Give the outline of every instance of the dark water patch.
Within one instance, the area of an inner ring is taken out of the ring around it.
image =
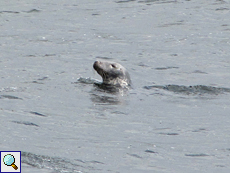
[[[99,59],[110,60],[114,58],[112,58],[100,56],[95,57]]]
[[[158,153],[152,150],[148,150],[150,149],[144,151],[147,153]]]
[[[206,131],[206,129],[204,128],[200,128],[192,131],[193,132],[199,132]]]
[[[180,67],[176,67],[170,66],[168,67],[158,67],[154,69],[159,70],[163,70],[174,69],[178,69]]]
[[[230,27],[229,29],[224,29],[224,31],[230,31]]]
[[[94,161],[87,161],[90,163],[103,164],[105,163],[101,162],[93,160]],[[87,162],[86,161],[86,163],[87,163]]]
[[[26,125],[30,126],[34,126],[38,127],[40,126],[36,124],[31,122],[25,121],[12,121],[13,123]]]
[[[141,62],[137,64],[139,65],[137,66],[144,67],[151,67],[147,65],[142,62]]]
[[[229,8],[220,7],[222,8],[217,8],[216,11],[218,11],[229,10]]]
[[[0,99],[3,98],[12,99],[16,99],[23,100],[23,99],[15,96],[9,95],[0,95]]]
[[[124,3],[136,1],[137,0],[125,0],[121,1],[116,1],[116,3]]]
[[[32,81],[32,83],[39,84],[44,84],[44,83],[36,81]]]
[[[43,80],[47,80],[49,78],[47,77],[44,77],[37,79],[41,81]]]
[[[110,113],[115,114],[121,115],[120,114],[124,115],[128,115],[126,113],[119,111],[115,111]]]
[[[44,83],[40,81],[43,81],[48,80],[48,77],[44,77],[40,78],[36,80],[32,81],[32,83],[40,84],[44,84]]]
[[[217,3],[213,3],[216,4],[225,4],[227,2],[224,0],[216,0]]]
[[[70,160],[67,158],[52,157],[43,155],[39,155],[28,152],[23,152],[22,150],[21,154],[22,158],[21,159],[22,163],[38,168],[43,169],[50,169],[56,172],[76,172],[80,173],[85,172],[92,171],[92,172],[96,170],[92,165],[92,164],[96,164],[101,163],[103,162],[93,161],[85,162],[85,161],[78,159],[74,159]]]
[[[159,134],[163,135],[167,135],[172,136],[179,135],[179,133],[168,133],[160,132]]]
[[[179,22],[170,23],[161,25],[158,27],[165,27],[174,26],[183,25],[183,22],[185,21],[177,21]]]
[[[217,167],[221,167],[222,168],[227,166],[224,165],[214,165]]]
[[[127,155],[140,159],[142,158],[142,157],[136,154],[131,154],[127,153]]]
[[[194,95],[200,95],[205,94],[216,95],[221,94],[227,92],[229,93],[230,92],[230,88],[221,88],[209,86],[201,85],[190,86],[176,85],[170,85],[162,86],[158,85],[154,85],[152,86],[144,86],[144,88],[148,90],[156,88],[157,89],[161,89],[173,92],[180,94],[184,94],[189,95],[193,94]]]
[[[43,57],[56,56],[56,54],[45,54]]]
[[[17,14],[21,12],[16,11],[0,11],[0,13],[6,13]]]
[[[210,155],[202,153],[198,153],[200,154],[185,154],[185,156],[194,157],[203,157],[210,156]]]
[[[194,73],[205,74],[209,74],[208,73],[198,70],[196,70],[191,73]]]
[[[158,131],[161,130],[169,130],[171,128],[156,128],[155,131],[158,130]]]
[[[39,116],[46,117],[48,116],[37,112],[30,111],[29,113]]]
[[[41,11],[42,10],[32,9],[28,11],[24,11],[27,13],[37,13]]]
[[[170,3],[175,3],[178,1],[176,0],[144,0],[142,1],[138,1],[138,3],[155,3],[159,4]]]
[[[26,57],[36,57],[36,55],[26,55]]]
[[[138,55],[142,57],[143,55],[143,53],[138,53]]]

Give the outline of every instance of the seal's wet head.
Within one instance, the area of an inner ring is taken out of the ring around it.
[[[113,62],[103,61],[95,61],[93,66],[94,68],[97,72],[102,78],[103,79],[103,83],[108,84],[123,86],[127,86],[131,84],[131,82],[129,74],[125,68],[121,65],[117,63]]]

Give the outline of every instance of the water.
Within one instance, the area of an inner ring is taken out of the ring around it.
[[[59,0],[34,2],[26,0],[22,1],[12,1],[0,0],[0,30],[0,67],[1,71],[0,100],[1,132],[0,149],[7,151],[11,150],[22,151],[22,172],[43,172],[47,173],[66,172],[163,172],[229,172],[230,168],[230,135],[229,118],[230,106],[229,94],[230,86],[230,58],[229,47],[230,21],[229,17],[230,1],[226,0],[151,0],[145,1],[131,0],[117,1],[113,0],[89,1],[72,1],[64,2]],[[101,80],[100,76],[94,72],[92,65],[97,59],[115,61],[127,68],[132,78],[133,88],[126,93],[111,93],[99,88],[92,83]]]

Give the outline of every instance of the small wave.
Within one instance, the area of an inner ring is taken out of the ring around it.
[[[216,95],[221,94],[226,92],[230,92],[230,88],[222,88],[209,86],[201,85],[190,86],[176,85],[168,85],[162,86],[158,85],[154,85],[152,86],[144,86],[144,88],[149,90],[152,89],[161,89],[177,93],[182,94],[190,95],[191,94],[195,94],[193,95],[200,94],[209,94]]]
[[[0,11],[0,13],[10,13],[17,14],[21,12],[16,11]]]
[[[50,169],[55,171],[56,172],[69,172],[74,173],[72,172],[80,173],[88,171],[92,171],[92,172],[97,169],[93,168],[92,164],[103,164],[102,162],[96,161],[95,160],[91,161],[83,161],[79,159],[74,159],[70,160],[66,158],[52,157],[43,155],[39,155],[28,152],[21,151],[22,161],[22,163],[41,169]]]
[[[28,11],[26,11],[24,12],[31,13],[36,13],[41,11],[42,10],[32,9]]]
[[[31,111],[29,113],[39,116],[46,117],[48,116],[37,112]]]
[[[159,4],[168,3],[174,3],[178,2],[175,0],[140,0],[142,1],[138,1],[138,3],[155,3]]]
[[[116,3],[125,3],[134,1],[136,0],[122,0],[120,1],[116,1]]]
[[[75,83],[79,83],[90,84],[94,84],[95,83],[100,84],[101,82],[97,80],[93,79],[89,77],[90,78],[85,78],[82,77],[78,78],[77,82],[73,82]]]
[[[22,92],[26,90],[26,88],[22,87],[7,87],[5,88],[0,88],[0,92]]]
[[[9,95],[0,95],[0,100],[2,98],[13,99],[17,99],[21,100],[23,99],[15,96]]]
[[[84,78],[80,77],[77,81],[77,82],[72,83],[75,84],[81,83],[86,84],[94,84],[94,87],[95,85],[98,91],[102,91],[103,93],[105,92],[115,94],[119,93],[122,94],[126,93],[130,88],[133,88],[130,86],[119,86],[115,85],[105,84],[97,80],[90,78]]]
[[[21,124],[26,125],[39,127],[40,126],[36,124],[31,122],[25,121],[11,121],[17,124]]]
[[[199,154],[185,154],[185,156],[194,157],[203,157],[210,156],[210,155],[202,153],[197,153]]]

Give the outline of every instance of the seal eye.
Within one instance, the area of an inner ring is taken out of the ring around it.
[[[116,68],[116,65],[112,64],[110,65],[114,68]]]

